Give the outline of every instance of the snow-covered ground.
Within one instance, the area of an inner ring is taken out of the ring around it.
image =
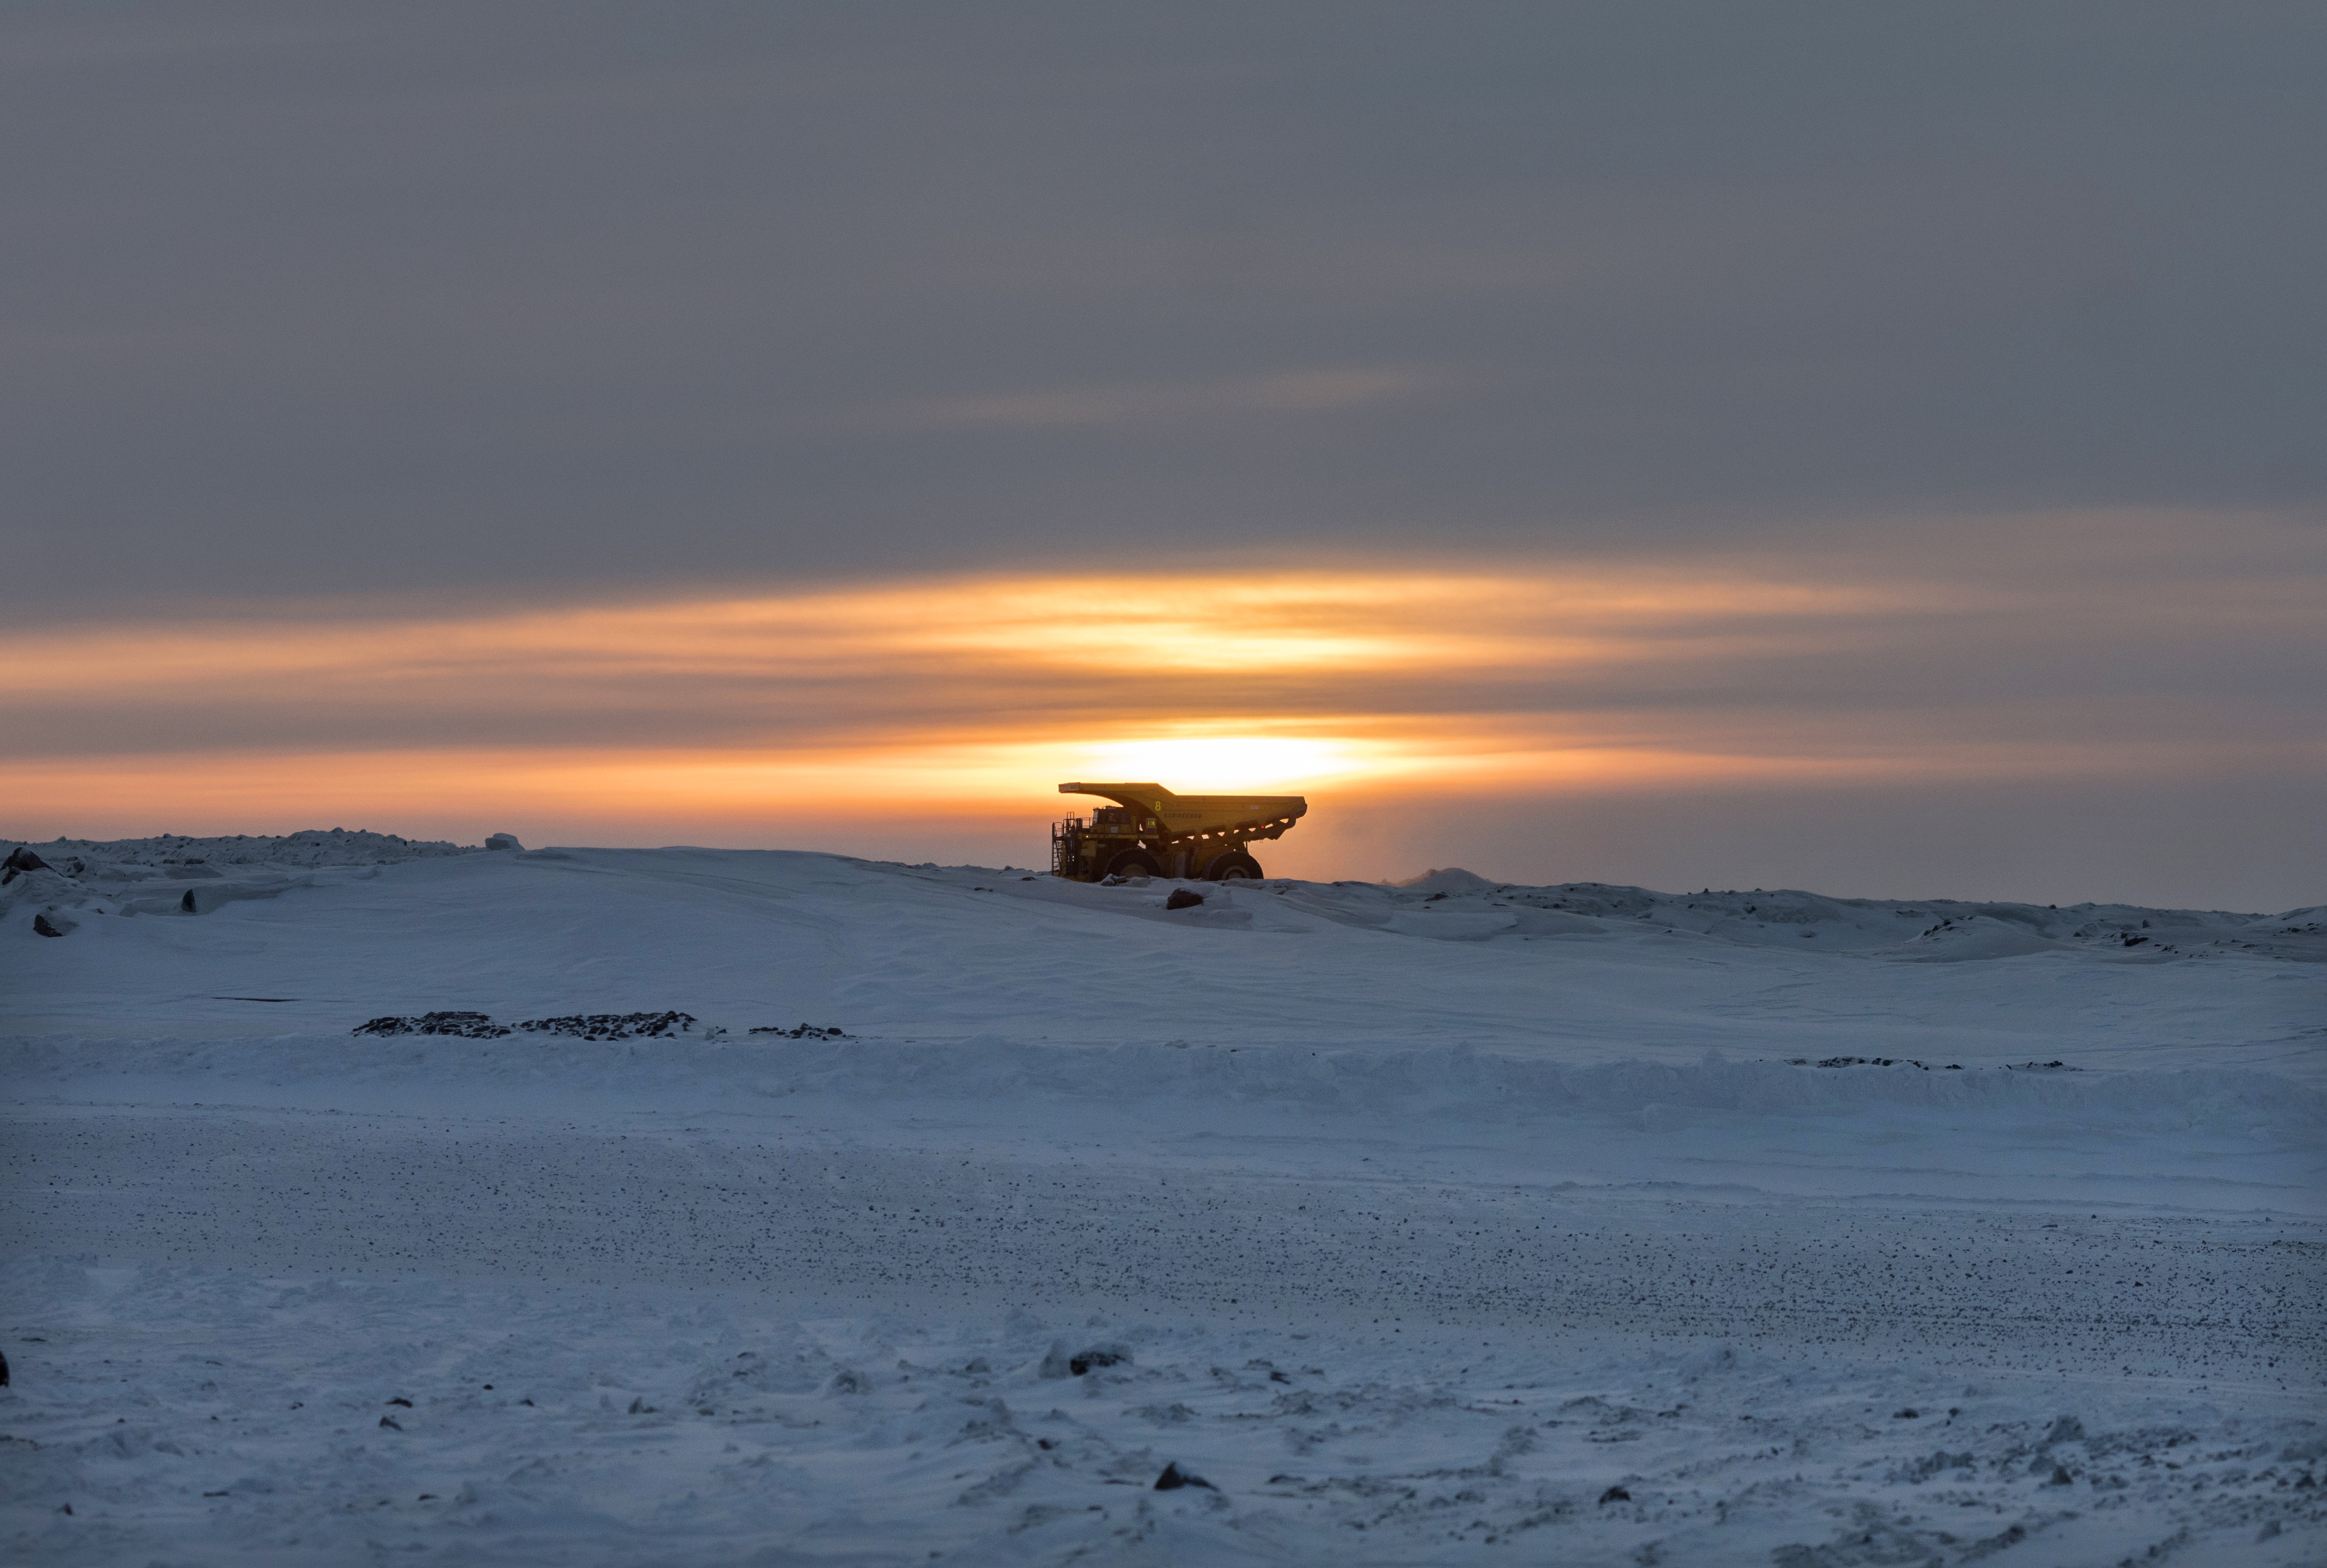
[[[1024,873],[706,850],[467,853],[367,834],[46,845],[0,895],[7,1097],[0,1285],[0,1541],[19,1560],[81,1563],[2316,1563],[2327,1560],[2327,919],[2318,909],[2275,916],[1496,884],[1449,871],[1410,885],[1248,883],[1168,910],[1169,882],[1085,888]],[[473,1013],[430,1033],[373,1020]]]

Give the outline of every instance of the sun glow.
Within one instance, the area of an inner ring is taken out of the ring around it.
[[[475,693],[481,681],[553,698],[661,679],[942,682],[950,674],[1049,682],[1204,678],[1241,688],[1362,673],[1448,674],[1751,652],[1813,621],[1905,609],[1912,601],[1894,592],[1601,572],[1478,576],[1341,573],[1248,577],[969,579],[847,590],[478,613],[464,617],[350,611],[156,626],[107,624],[0,637],[0,696],[31,698],[117,693],[212,695],[226,682],[313,694],[336,687],[360,700]]]
[[[360,817],[399,831],[524,829],[575,840],[816,844],[881,850],[915,823],[922,843],[1035,842],[1044,820],[1079,809],[1054,790],[1062,779],[1152,781],[1182,793],[1295,792],[1332,801],[1277,852],[1296,860],[1363,801],[2166,770],[2189,751],[2161,732],[2159,700],[2097,688],[2064,702],[1911,700],[1923,684],[1980,667],[2070,669],[2126,614],[2114,590],[2081,621],[2055,602],[2029,620],[2016,587],[1938,576],[1864,583],[1784,578],[1733,564],[1596,564],[1475,572],[1364,570],[1124,576],[1021,574],[454,613],[356,603],[242,619],[68,625],[0,632],[1,830],[35,835],[269,830]],[[2311,636],[2317,580],[2300,576],[2204,597],[2176,577],[2168,610],[2276,647]],[[2294,742],[2269,736],[2239,743],[2266,768]],[[2004,624],[2022,628],[2023,646],[1990,648]]]
[[[1117,741],[1082,747],[1078,776],[1126,781],[1154,781],[1179,793],[1215,793],[1245,790],[1294,790],[1379,770],[1392,761],[1378,746],[1369,754],[1350,742],[1287,738],[1213,736]]]

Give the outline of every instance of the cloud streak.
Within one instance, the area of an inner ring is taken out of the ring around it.
[[[554,606],[638,589],[678,597],[700,581],[1040,569],[1064,555],[1133,571],[1210,552],[1697,553],[1776,541],[1806,518],[2171,505],[2198,510],[2317,506],[2322,415],[2322,30],[2302,14],[1865,10],[1848,17],[1482,5],[1454,18],[1129,11],[850,13],[705,4],[639,28],[528,8],[396,8],[331,23],[264,0],[201,29],[158,10],[0,18],[0,135],[42,152],[11,173],[12,263],[0,281],[0,455],[8,474],[13,613],[60,620],[242,592],[296,598],[392,581],[456,593],[481,574]]]
[[[631,842],[700,835],[775,843],[846,824],[1015,824],[1030,844],[1058,779],[1131,771],[1185,789],[1271,786],[1309,790],[1354,810],[1439,811],[1453,802],[1771,789],[1864,790],[1954,784],[2292,777],[2327,765],[2318,714],[2290,728],[2287,686],[2326,664],[2327,551],[2318,536],[2265,518],[2050,517],[1957,525],[1913,567],[1818,555],[1378,563],[1348,568],[987,575],[445,614],[342,605],[258,620],[86,623],[0,637],[0,723],[23,739],[0,773],[23,832],[151,831],[153,801],[169,800],[175,822],[244,832],[287,813],[370,807],[386,820],[459,810],[581,822]],[[2057,571],[2099,537],[2119,546],[2071,581]]]
[[[869,422],[893,428],[949,429],[1036,429],[1080,426],[1137,425],[1248,415],[1314,414],[1425,397],[1460,386],[1461,378],[1446,372],[1368,369],[1296,371],[1198,383],[1107,386],[959,397],[908,405]]]

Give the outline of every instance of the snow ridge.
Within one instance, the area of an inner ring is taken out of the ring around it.
[[[1940,1115],[1967,1127],[2002,1122],[2059,1132],[2202,1133],[2294,1144],[2327,1143],[2327,1092],[2272,1073],[2234,1068],[2109,1071],[2045,1070],[2051,1064],[1921,1068],[1908,1062],[1826,1069],[1808,1061],[1705,1059],[1678,1063],[1631,1059],[1584,1064],[1459,1047],[1403,1050],[1204,1046],[1143,1041],[1098,1047],[1023,1042],[991,1034],[943,1042],[734,1034],[674,1012],[618,1019],[549,1019],[509,1028],[475,1014],[441,1014],[435,1028],[399,1028],[420,1020],[376,1019],[355,1034],[397,1037],[392,1054],[340,1036],[108,1042],[103,1064],[107,1077],[198,1078],[208,1084],[522,1087],[554,1079],[561,1092],[642,1104],[648,1097],[724,1097],[762,1104],[802,1095],[874,1106],[924,1099],[958,1107],[1046,1103],[1224,1108],[1510,1127],[1556,1118],[1616,1119],[1661,1134],[1721,1117],[1849,1117],[1879,1112]],[[88,1041],[55,1036],[9,1041],[9,1078],[25,1092],[87,1077]]]
[[[2067,951],[2145,962],[2198,956],[2241,956],[2327,963],[2327,906],[2312,906],[2275,914],[2165,909],[2088,902],[2063,908],[1995,901],[1843,899],[1797,890],[1704,890],[1693,895],[1593,882],[1535,885],[1493,882],[1457,867],[1382,888],[1347,882],[1331,884],[1330,900],[1356,914],[1371,910],[1402,931],[1454,940],[1598,935],[1617,929],[1647,929],[1754,946],[1790,947],[1815,941],[1818,950],[1872,953],[1911,961],[1957,962]]]
[[[42,935],[67,935],[78,925],[77,915],[205,914],[229,902],[276,896],[294,887],[326,885],[332,878],[315,873],[374,874],[384,865],[483,853],[480,848],[437,841],[412,841],[395,835],[335,828],[273,835],[194,838],[172,834],[108,842],[61,838],[41,845],[21,844],[12,850],[0,874],[0,917],[22,907],[36,910],[46,928]]]

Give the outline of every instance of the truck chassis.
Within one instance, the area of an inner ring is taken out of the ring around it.
[[[1180,796],[1154,783],[1061,783],[1060,793],[1095,795],[1117,803],[1094,809],[1088,819],[1071,816],[1053,825],[1051,869],[1054,875],[1082,882],[1098,882],[1111,876],[1166,876],[1219,881],[1257,879],[1265,874],[1247,846],[1257,840],[1279,838],[1308,810],[1304,798],[1257,796]]]

